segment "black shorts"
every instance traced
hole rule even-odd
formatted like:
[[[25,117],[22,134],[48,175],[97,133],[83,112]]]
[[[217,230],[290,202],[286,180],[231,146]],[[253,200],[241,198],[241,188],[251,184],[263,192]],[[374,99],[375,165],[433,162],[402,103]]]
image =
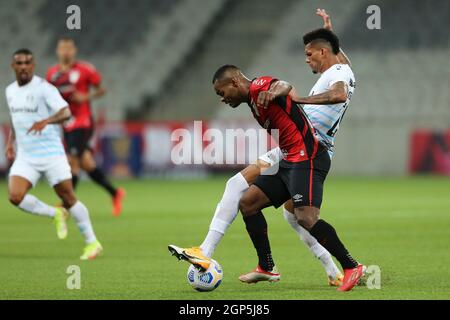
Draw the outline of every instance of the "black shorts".
[[[270,200],[272,204],[276,209],[291,198],[295,207],[312,206],[320,209],[323,195],[323,188],[324,182],[330,169],[331,161],[328,152],[324,151],[317,155],[315,159],[305,161],[298,163],[289,163],[282,160],[276,174],[272,175],[260,175],[256,180],[254,184],[261,189]]]
[[[89,144],[93,134],[93,128],[88,128],[84,129],[76,129],[69,132],[64,132],[65,145],[67,153],[73,156],[79,157],[83,154],[85,150],[91,150]]]

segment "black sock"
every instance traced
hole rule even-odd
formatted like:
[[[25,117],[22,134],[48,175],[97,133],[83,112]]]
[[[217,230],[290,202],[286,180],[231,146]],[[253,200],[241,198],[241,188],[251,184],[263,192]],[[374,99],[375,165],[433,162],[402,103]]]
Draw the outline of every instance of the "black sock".
[[[91,179],[103,187],[109,192],[111,196],[115,196],[115,195],[117,191],[111,184],[107,179],[103,172],[97,168],[96,167],[93,171],[89,172],[88,173]]]
[[[79,176],[77,175],[72,174],[72,179],[73,189],[75,190],[78,184],[79,180]]]
[[[320,244],[328,250],[340,263],[344,269],[355,268],[358,264],[349,253],[345,247],[340,240],[334,228],[329,224],[323,220],[318,220],[309,233],[316,238]]]
[[[260,267],[266,271],[272,271],[274,266],[273,258],[272,258],[269,240],[267,230],[267,223],[264,216],[261,211],[256,214],[248,217],[244,217],[244,221],[246,225],[247,230],[253,243],[258,255]]]

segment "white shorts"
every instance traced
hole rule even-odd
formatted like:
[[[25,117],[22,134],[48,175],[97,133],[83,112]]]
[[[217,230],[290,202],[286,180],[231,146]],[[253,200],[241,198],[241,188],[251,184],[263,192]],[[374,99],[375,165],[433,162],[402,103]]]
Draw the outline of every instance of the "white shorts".
[[[284,157],[284,156],[280,148],[278,147],[273,149],[272,149],[263,155],[258,158],[258,159],[263,161],[269,164],[272,166],[280,162]]]
[[[28,161],[22,157],[17,157],[12,166],[9,173],[9,177],[14,176],[19,176],[29,181],[34,187],[39,180],[41,175],[45,175],[46,178],[51,187],[52,187],[64,181],[72,179],[71,169],[66,156],[59,156],[57,157],[52,157],[43,159],[36,162]]]

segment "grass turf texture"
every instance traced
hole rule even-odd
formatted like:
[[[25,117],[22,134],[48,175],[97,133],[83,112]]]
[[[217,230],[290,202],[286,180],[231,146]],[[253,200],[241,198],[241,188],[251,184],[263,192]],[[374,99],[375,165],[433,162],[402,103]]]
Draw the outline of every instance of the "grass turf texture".
[[[183,246],[199,245],[206,233],[217,202],[220,199],[227,177],[217,177],[209,180],[189,181],[174,181],[150,180],[121,182],[128,192],[122,217],[112,218],[110,201],[106,193],[89,182],[81,182],[78,192],[79,198],[88,206],[97,235],[104,247],[104,255],[94,261],[80,262],[79,258],[84,244],[72,218],[70,222],[69,239],[58,242],[52,220],[27,215],[7,203],[7,184],[0,181],[0,299],[326,299],[450,299],[450,180],[443,178],[424,177],[410,178],[329,178],[326,184],[322,217],[335,226],[344,242],[355,257],[366,264],[378,264],[382,269],[381,290],[371,290],[361,286],[348,293],[341,293],[327,286],[326,276],[319,262],[313,257],[284,220],[280,210],[265,209],[274,258],[282,274],[281,283],[241,284],[236,277],[256,266],[256,254],[239,216],[218,248],[214,257],[224,268],[224,282],[215,292],[199,294],[190,288],[186,280],[187,263],[171,257],[167,249],[168,243]],[[66,286],[69,265],[78,265],[81,269],[81,290],[69,290]],[[56,198],[46,184],[41,183],[32,193],[48,203],[57,203]]]

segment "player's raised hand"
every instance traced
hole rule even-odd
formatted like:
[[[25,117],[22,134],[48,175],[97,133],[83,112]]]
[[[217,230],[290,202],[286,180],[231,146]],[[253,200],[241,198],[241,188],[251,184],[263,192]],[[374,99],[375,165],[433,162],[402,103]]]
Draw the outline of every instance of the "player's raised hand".
[[[45,120],[39,121],[34,123],[32,127],[27,131],[27,134],[41,134],[42,132],[48,124],[48,120],[46,118]]]
[[[331,20],[330,16],[328,15],[324,9],[317,8],[319,9],[316,10],[316,14],[321,17],[322,17],[324,24],[323,28],[327,29],[328,30],[332,31],[332,27]]]
[[[276,97],[271,91],[264,91],[259,93],[257,101],[257,106],[260,107],[267,109],[269,107],[270,103],[274,101]]]

